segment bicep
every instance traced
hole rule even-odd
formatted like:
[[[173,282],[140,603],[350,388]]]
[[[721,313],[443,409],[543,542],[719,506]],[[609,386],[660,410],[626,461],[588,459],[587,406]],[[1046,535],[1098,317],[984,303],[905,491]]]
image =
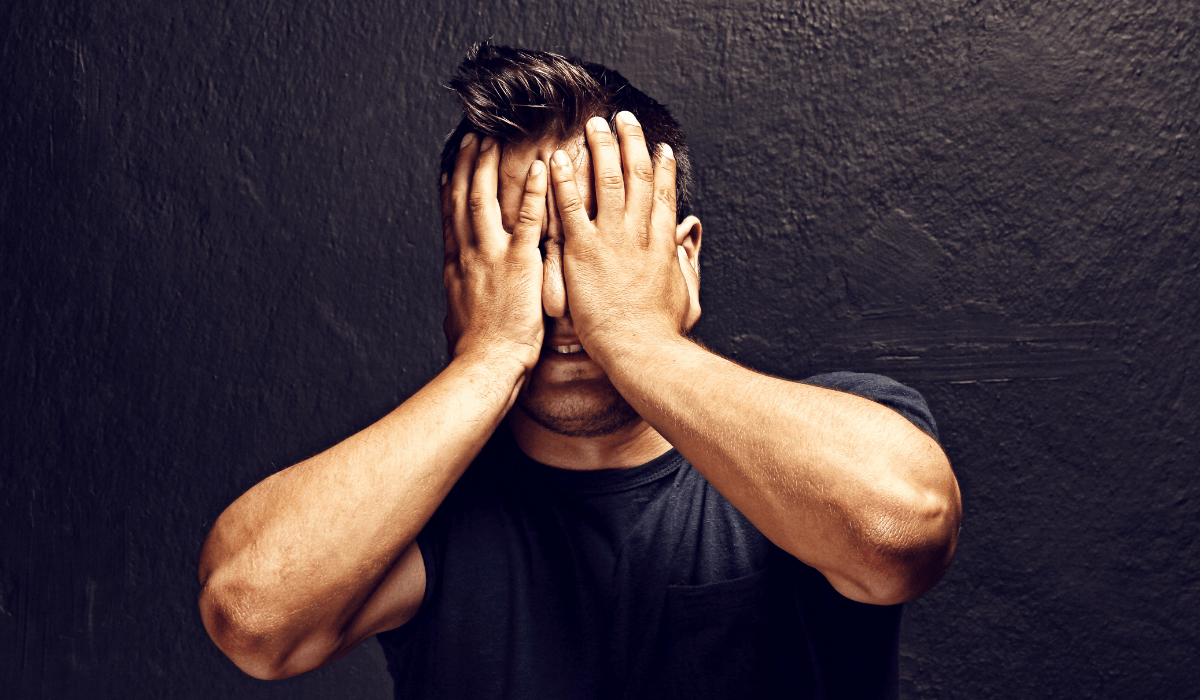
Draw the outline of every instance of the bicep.
[[[426,571],[422,555],[417,542],[413,541],[400,556],[375,590],[366,600],[358,612],[347,625],[342,635],[340,644],[313,668],[327,665],[347,654],[373,635],[402,626],[415,616],[422,602],[426,586]]]
[[[355,645],[375,634],[401,626],[410,620],[417,612],[424,596],[426,583],[426,570],[418,543],[414,540],[401,555],[375,591],[368,599],[347,628],[345,638],[355,640]]]

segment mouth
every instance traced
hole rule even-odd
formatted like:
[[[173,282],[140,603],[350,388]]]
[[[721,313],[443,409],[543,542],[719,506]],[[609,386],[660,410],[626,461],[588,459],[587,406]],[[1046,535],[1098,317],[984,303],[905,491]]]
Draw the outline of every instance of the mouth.
[[[543,346],[542,355],[546,357],[560,357],[574,359],[580,359],[589,358],[578,338],[569,336],[547,338]]]
[[[538,363],[538,376],[541,383],[559,384],[599,379],[604,376],[596,362],[590,357],[577,337],[568,336],[546,338]]]

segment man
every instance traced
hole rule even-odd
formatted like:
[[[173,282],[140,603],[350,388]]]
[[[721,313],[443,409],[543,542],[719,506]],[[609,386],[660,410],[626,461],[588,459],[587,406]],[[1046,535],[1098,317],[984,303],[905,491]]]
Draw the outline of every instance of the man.
[[[960,514],[959,491],[923,400],[913,391],[880,377],[839,373],[796,383],[754,373],[706,350],[686,335],[699,318],[700,221],[685,214],[690,178],[684,137],[666,110],[609,69],[550,54],[483,45],[469,54],[454,82],[467,114],[443,153],[442,202],[451,363],[435,379],[380,421],[325,452],[263,480],[219,517],[200,555],[201,611],[210,636],[241,669],[259,678],[285,678],[331,662],[377,633],[401,698],[896,697],[900,606],[937,582],[953,555]]]

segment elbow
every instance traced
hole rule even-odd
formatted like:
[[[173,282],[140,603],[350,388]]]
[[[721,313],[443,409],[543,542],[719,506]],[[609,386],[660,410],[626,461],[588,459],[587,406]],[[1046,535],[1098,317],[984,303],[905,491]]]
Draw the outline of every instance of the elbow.
[[[857,534],[860,567],[853,577],[845,577],[834,586],[845,596],[860,602],[879,605],[892,605],[911,601],[931,589],[943,576],[950,564],[956,549],[961,524],[961,495],[955,478],[943,456],[944,469],[940,470],[943,476],[931,486],[901,489],[903,496],[893,493],[888,507],[876,513]]]
[[[940,493],[927,493],[900,517],[891,516],[887,527],[878,529],[866,542],[871,573],[863,588],[870,603],[882,605],[898,604],[915,599],[933,587],[948,569],[957,546],[961,519],[961,503],[956,483],[954,488]]]
[[[246,572],[234,552],[222,537],[220,527],[215,527],[202,547],[199,565],[200,591],[197,602],[204,627],[214,643],[239,669],[252,677],[262,680],[276,680],[290,677],[309,669],[295,669],[294,652],[295,624],[288,625],[289,616],[280,602],[278,581],[281,573],[274,567],[254,575]]]
[[[900,536],[890,537],[872,542],[869,573],[860,587],[864,595],[861,601],[879,605],[892,605],[910,601],[927,592],[942,578],[952,559],[957,543],[959,519],[951,506],[945,513],[934,517]]]
[[[240,670],[259,680],[276,680],[289,678],[319,667],[331,661],[343,642],[342,629],[320,625],[320,610],[311,609],[307,611],[288,596],[287,577],[277,563],[260,560],[249,570],[236,556],[232,556],[214,530],[202,549],[199,570],[201,589],[197,601],[203,624],[213,642]]]
[[[277,625],[271,624],[269,615],[256,614],[253,606],[247,604],[249,596],[235,586],[221,583],[219,576],[212,576],[206,583],[200,593],[198,603],[203,623],[210,637],[220,650],[243,672],[259,680],[278,680],[296,675],[299,671],[289,671],[287,661],[289,655],[279,642],[283,637]]]

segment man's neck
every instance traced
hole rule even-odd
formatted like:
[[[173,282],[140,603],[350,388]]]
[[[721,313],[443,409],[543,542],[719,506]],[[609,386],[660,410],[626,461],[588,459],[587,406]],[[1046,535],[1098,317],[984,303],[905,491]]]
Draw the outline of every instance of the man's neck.
[[[556,433],[535,422],[517,405],[508,413],[507,422],[520,449],[533,460],[554,467],[575,470],[589,470],[632,467],[647,463],[672,449],[672,445],[641,418],[612,434],[598,437],[572,437]]]

